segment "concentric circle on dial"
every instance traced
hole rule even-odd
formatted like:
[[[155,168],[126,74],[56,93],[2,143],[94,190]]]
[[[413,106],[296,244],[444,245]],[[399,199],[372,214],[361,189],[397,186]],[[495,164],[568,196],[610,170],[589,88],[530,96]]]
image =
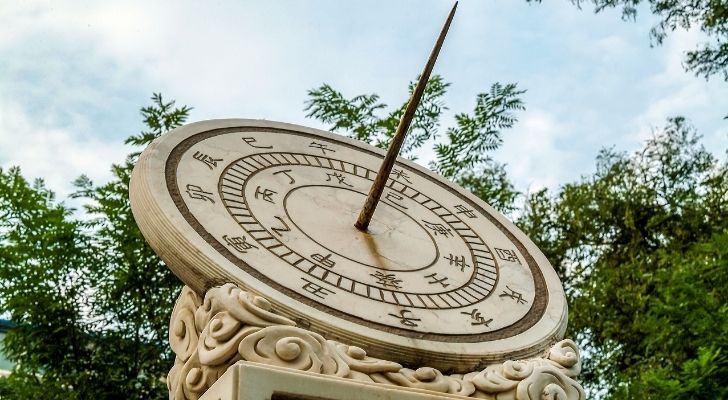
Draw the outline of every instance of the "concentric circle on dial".
[[[296,237],[282,216],[284,212],[290,220],[285,204],[292,189],[301,187],[301,176],[297,180],[292,177],[298,173],[308,180],[321,171],[341,171],[325,173],[328,184],[312,185],[319,188],[347,189],[354,186],[347,182],[345,174],[361,179],[366,187],[371,184],[375,172],[364,166],[327,157],[285,152],[272,152],[265,154],[256,154],[231,162],[220,176],[220,196],[229,213],[253,239],[264,242],[267,249],[275,249],[274,255],[314,279],[324,282],[344,291],[376,302],[422,309],[455,309],[469,306],[482,301],[490,295],[498,280],[498,271],[492,252],[482,238],[458,217],[430,197],[408,185],[393,182],[388,187],[401,194],[393,197],[386,195],[382,203],[402,201],[406,197],[418,200],[407,205],[396,203],[410,214],[420,211],[420,221],[432,230],[437,254],[444,252],[439,247],[448,245],[443,239],[453,238],[461,243],[465,254],[470,253],[467,261],[465,255],[455,256],[450,251],[450,265],[460,260],[460,272],[466,275],[457,283],[430,270],[420,276],[428,279],[424,289],[411,290],[397,272],[417,272],[432,266],[432,262],[422,268],[367,272],[355,266],[347,269],[333,268],[331,254],[313,253],[306,257],[306,252],[313,243],[327,248],[317,241],[290,241]],[[387,237],[372,235],[363,236],[371,242],[359,250],[371,252],[369,258],[376,258],[377,247],[391,246],[394,240],[407,239],[406,228],[390,223],[390,228],[395,228],[405,234]],[[326,193],[315,191],[301,204],[312,216],[321,217],[322,210],[318,203],[326,202]],[[413,330],[420,336],[425,325],[406,324],[400,329],[398,320],[384,320],[385,329]],[[397,247],[404,257],[421,250],[408,242],[397,242]],[[274,191],[268,186],[275,181],[274,175],[285,173],[288,183]],[[346,209],[339,205],[340,212],[326,217],[346,220]],[[326,224],[341,224],[342,221],[333,222],[317,218],[321,232],[327,229]],[[263,217],[266,209],[270,212],[271,208],[278,209],[281,215],[268,214],[268,218]],[[440,333],[453,334],[457,332],[440,332],[436,329],[429,328],[433,337]],[[264,268],[260,273],[269,277],[268,268]],[[350,310],[345,317],[356,317]],[[283,203],[277,202],[274,198],[283,198]],[[341,187],[330,186],[337,181]],[[339,234],[350,232],[344,229]],[[332,181],[331,175],[338,177]],[[440,220],[446,224],[433,222]]]
[[[366,198],[366,194],[349,188],[320,185],[299,186],[286,194],[283,206],[292,223],[314,242],[342,257],[368,267],[394,272],[423,270],[437,261],[439,253],[433,238],[423,226],[403,211],[385,202],[380,203],[366,233],[355,228],[350,221],[355,220]],[[408,252],[402,252],[402,246],[417,250]]]

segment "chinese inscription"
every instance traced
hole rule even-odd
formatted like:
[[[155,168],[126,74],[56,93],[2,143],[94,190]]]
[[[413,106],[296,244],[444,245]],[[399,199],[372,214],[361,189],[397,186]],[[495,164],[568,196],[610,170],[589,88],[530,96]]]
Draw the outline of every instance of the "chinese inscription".
[[[457,214],[462,214],[472,219],[477,217],[477,216],[472,209],[469,209],[465,206],[461,204],[460,205],[456,205],[455,208],[457,210]]]
[[[215,202],[212,197],[213,193],[203,190],[200,186],[192,184],[186,184],[186,193],[193,199],[201,200],[205,201],[209,201],[214,204]]]
[[[421,321],[421,319],[410,316],[408,314],[414,315],[410,310],[404,309],[399,311],[399,314],[388,313],[391,316],[400,319],[400,324],[410,327],[416,327],[419,325],[414,321]]]
[[[201,162],[207,166],[210,170],[213,170],[216,166],[217,168],[217,163],[223,161],[223,159],[216,159],[204,153],[202,153],[198,151],[197,151],[193,154],[193,158]]]
[[[272,146],[258,146],[253,143],[256,143],[257,139],[253,137],[243,137],[242,140],[252,147],[257,148],[267,149],[271,149],[274,147]]]
[[[264,200],[268,202],[276,204],[272,197],[275,194],[277,194],[277,192],[269,189],[265,189],[261,190],[261,186],[257,186],[256,190],[254,195],[257,200],[259,196]]]
[[[405,197],[400,194],[395,192],[389,191],[387,191],[385,195],[385,199],[389,201],[394,205],[402,209],[406,209],[409,208],[405,206],[400,203],[404,198]]]
[[[478,310],[477,307],[470,312],[461,312],[461,314],[468,315],[471,317],[471,324],[472,326],[483,325],[487,327],[490,325],[488,324],[494,320],[491,317],[490,319],[486,320]]]
[[[504,290],[499,296],[500,297],[508,297],[514,300],[519,304],[526,304],[527,300],[524,299],[522,294],[512,289],[508,286],[506,284],[507,291]]]
[[[229,237],[228,235],[224,235],[223,238],[227,244],[236,250],[242,253],[247,253],[247,250],[253,249],[257,249],[258,247],[246,241],[246,237],[242,236],[243,237]]]
[[[391,175],[392,176],[396,179],[401,179],[411,184],[412,183],[409,176],[408,175],[405,171],[401,169],[393,168]]]
[[[451,229],[439,223],[434,223],[423,220],[422,221],[426,227],[432,230],[435,236],[440,235],[447,237],[450,236],[450,237],[454,236]]]
[[[283,174],[289,178],[289,184],[293,184],[295,183],[295,179],[290,175],[291,169],[286,169],[288,170],[283,170],[272,173],[274,174],[272,175]]]
[[[427,282],[427,283],[431,284],[435,284],[437,283],[441,284],[443,288],[449,286],[450,284],[445,283],[448,279],[447,277],[439,278],[438,280],[437,273],[433,273],[429,275],[425,275],[425,278],[429,278],[432,280]]]
[[[334,179],[340,184],[342,184],[350,187],[354,186],[346,182],[346,178],[343,174],[339,173],[326,173],[327,177],[326,181],[329,182],[333,181]]]
[[[315,296],[322,299],[325,299],[327,295],[336,293],[334,291],[323,287],[304,278],[300,278],[306,282],[302,287],[302,289]]]
[[[283,236],[281,232],[288,232],[291,230],[288,224],[282,218],[278,216],[273,216],[283,225],[282,229],[281,227],[271,227],[271,228],[274,232],[280,236]]]
[[[328,144],[318,143],[314,141],[310,143],[309,147],[312,148],[316,148],[321,150],[323,155],[326,155],[326,151],[336,152],[334,151],[336,150],[328,148]]]
[[[471,266],[470,265],[466,263],[466,260],[464,255],[458,256],[454,256],[451,252],[448,257],[442,257],[445,259],[449,261],[449,265],[453,266],[453,264],[456,268],[460,268],[460,272],[464,272],[465,268],[470,268]]]
[[[336,262],[332,260],[331,259],[332,254],[330,253],[324,256],[322,254],[316,253],[311,255],[311,258],[319,263],[323,266],[327,268],[331,268],[335,266]]]
[[[517,254],[515,250],[504,249],[498,248],[494,248],[495,251],[499,258],[504,261],[511,262],[515,262],[519,264],[521,264]]]
[[[376,283],[383,286],[383,287],[388,288],[401,289],[400,283],[404,281],[397,279],[395,274],[386,274],[379,271],[377,271],[373,274],[369,275],[373,277],[378,281]]]

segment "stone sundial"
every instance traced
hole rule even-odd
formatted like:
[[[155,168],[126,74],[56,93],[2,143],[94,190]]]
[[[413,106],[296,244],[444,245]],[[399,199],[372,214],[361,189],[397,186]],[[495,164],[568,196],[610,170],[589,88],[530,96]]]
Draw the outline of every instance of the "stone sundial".
[[[232,283],[246,291],[265,298],[274,312],[325,338],[362,347],[368,355],[408,365],[424,365],[464,374],[490,363],[539,355],[562,337],[567,326],[567,309],[563,289],[553,268],[534,244],[504,216],[470,193],[430,171],[405,159],[395,159],[452,17],[451,13],[419,82],[389,152],[324,131],[279,122],[239,119],[213,120],[190,124],[169,132],[152,143],[141,156],[132,176],[131,193],[134,215],[147,241],[178,277],[200,295],[219,284]]]

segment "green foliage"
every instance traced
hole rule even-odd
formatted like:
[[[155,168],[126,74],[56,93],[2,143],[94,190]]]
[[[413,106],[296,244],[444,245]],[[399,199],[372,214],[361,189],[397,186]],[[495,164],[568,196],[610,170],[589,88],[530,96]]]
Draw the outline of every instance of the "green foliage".
[[[152,105],[140,108],[144,123],[150,130],[144,131],[137,135],[133,135],[125,140],[125,144],[129,144],[143,147],[150,143],[161,134],[181,125],[185,122],[192,108],[187,106],[183,106],[179,108],[174,108],[175,101],[164,102],[161,93],[154,93],[151,98],[153,103]],[[139,153],[132,153],[130,157],[135,158]]]
[[[570,297],[570,273],[567,274],[565,258],[568,247],[561,237],[560,227],[555,210],[558,204],[558,199],[553,197],[547,189],[542,189],[534,193],[527,195],[519,216],[514,223],[528,236],[545,255],[555,269],[564,284],[568,297]]]
[[[407,103],[381,117],[376,115],[388,106],[380,102],[378,94],[360,95],[356,96],[349,100],[329,85],[325,84],[316,89],[308,90],[309,99],[304,110],[308,112],[306,117],[313,117],[327,124],[333,124],[330,129],[333,132],[347,133],[352,138],[386,149],[393,138],[399,121],[405,110]],[[450,84],[443,81],[440,76],[434,75],[428,82],[423,96],[410,126],[406,140],[401,150],[402,154],[407,154],[419,147],[430,139],[436,137],[440,115],[445,108],[442,98]],[[416,82],[410,82],[409,87],[410,97],[414,90]]]
[[[19,326],[9,332],[4,342],[6,354],[18,364],[9,378],[0,380],[2,398],[43,399],[132,398],[167,398],[166,387],[163,380],[172,363],[171,354],[167,342],[169,315],[180,284],[147,245],[133,220],[128,199],[129,178],[138,152],[134,153],[121,165],[112,165],[114,180],[97,188],[85,176],[78,179],[76,196],[87,199],[86,211],[91,220],[77,221],[66,206],[54,202],[53,194],[39,182],[30,186],[16,168],[0,172],[0,311],[8,314]],[[174,108],[174,102],[165,103],[160,95],[154,94],[153,105],[142,109],[142,115],[149,130],[126,141],[135,145],[146,145],[163,132],[184,122],[189,112],[188,107]]]
[[[696,399],[728,398],[728,359],[725,354],[728,349],[728,290],[724,289],[728,276],[728,229],[692,246],[684,255],[674,251],[664,250],[657,255],[660,266],[654,274],[655,289],[647,302],[647,313],[636,327],[645,333],[638,345],[644,348],[645,352],[639,361],[639,370],[631,366],[622,371],[620,378],[627,384],[618,385],[613,398]]]
[[[24,396],[28,398],[42,398],[42,389],[34,375],[43,371],[49,385],[58,385],[62,381],[69,387],[93,387],[98,385],[88,372],[96,366],[89,345],[90,326],[84,319],[84,311],[92,305],[87,301],[88,272],[98,264],[90,236],[85,233],[81,224],[70,219],[70,210],[54,202],[53,194],[44,187],[42,181],[37,181],[32,185],[23,178],[16,167],[5,171],[0,170],[0,214],[0,309],[16,321],[18,327],[8,332],[3,344],[8,358],[18,363],[17,372],[33,381]]]
[[[504,213],[512,210],[517,193],[508,179],[503,165],[497,163],[488,155],[502,145],[501,131],[511,127],[518,120],[512,112],[525,109],[519,97],[525,92],[518,90],[515,84],[502,85],[496,82],[488,92],[477,94],[475,107],[472,114],[460,113],[455,116],[456,126],[447,128],[445,142],[432,145],[438,159],[431,164],[430,168],[455,181]],[[382,117],[378,116],[387,106],[379,101],[379,96],[375,94],[354,96],[350,101],[328,84],[309,91],[309,99],[306,104],[307,116],[315,118],[326,124],[332,124],[331,130],[382,148],[387,148],[393,137],[400,119],[406,107],[406,103]],[[439,122],[442,111],[447,109],[442,99],[450,85],[436,74],[428,82],[421,102],[417,109],[401,153],[414,159],[412,152],[438,137]],[[409,86],[410,95],[416,86],[412,81]]]
[[[517,90],[516,85],[512,84],[502,85],[496,82],[487,93],[481,93],[477,95],[475,108],[472,115],[465,113],[460,113],[455,115],[456,126],[447,129],[447,142],[435,145],[437,160],[431,164],[433,169],[447,177],[456,177],[464,171],[470,170],[490,160],[488,153],[494,151],[502,144],[501,131],[512,127],[517,120],[513,111],[526,109],[519,96],[526,92]]]
[[[646,144],[643,150],[631,156],[605,149],[598,158],[597,172],[577,183],[566,184],[554,198],[542,191],[532,196],[522,224],[566,276],[567,288],[571,301],[570,328],[588,350],[588,359],[583,377],[593,388],[612,388],[611,398],[721,398],[714,392],[703,392],[712,387],[725,387],[728,371],[724,356],[728,345],[728,289],[725,284],[728,277],[728,166],[719,162],[701,146],[693,129],[681,118],[674,118]],[[534,235],[542,223],[544,230]],[[679,391],[665,389],[679,386]]]
[[[455,179],[456,183],[469,191],[486,202],[493,207],[502,212],[508,214],[516,209],[515,200],[519,195],[508,178],[505,170],[504,165],[493,162],[486,162],[476,168],[460,172]]]

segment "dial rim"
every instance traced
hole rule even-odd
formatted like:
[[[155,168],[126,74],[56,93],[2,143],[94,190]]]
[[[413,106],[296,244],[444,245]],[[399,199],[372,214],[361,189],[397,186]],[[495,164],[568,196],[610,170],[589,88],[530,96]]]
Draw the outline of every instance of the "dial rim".
[[[563,298],[563,291],[553,271],[543,256],[530,241],[523,243],[525,236],[501,216],[479,200],[474,201],[474,196],[448,183],[441,178],[408,161],[399,158],[398,162],[446,190],[453,191],[458,196],[479,208],[480,215],[491,219],[491,223],[498,227],[515,244],[521,247],[521,253],[525,256],[535,278],[541,275],[544,294],[535,298],[535,302],[541,302],[542,312],[534,318],[531,324],[515,335],[497,335],[498,332],[512,328],[516,323],[506,328],[477,335],[430,335],[418,333],[414,334],[408,330],[398,330],[388,326],[383,329],[372,328],[373,322],[365,320],[354,323],[354,326],[343,324],[337,329],[331,327],[331,321],[324,317],[325,322],[311,321],[313,327],[319,327],[318,332],[337,333],[333,336],[365,336],[371,338],[371,342],[382,342],[390,345],[395,344],[407,352],[408,348],[416,348],[438,354],[437,347],[444,347],[431,344],[440,342],[445,348],[450,347],[446,352],[451,352],[454,344],[479,344],[479,346],[468,346],[470,350],[464,350],[460,358],[488,358],[485,352],[491,352],[496,356],[500,354],[512,354],[538,352],[553,338],[560,336],[565,328],[566,317],[565,302]],[[340,136],[307,128],[267,121],[241,120],[218,120],[193,124],[177,129],[174,133],[176,141],[163,140],[168,134],[154,144],[157,159],[166,158],[164,178],[164,182],[176,182],[176,175],[173,168],[168,168],[172,163],[174,157],[170,157],[183,141],[196,137],[198,141],[203,139],[204,135],[214,131],[215,135],[234,132],[242,132],[246,130],[287,132],[327,140],[381,158],[382,150],[361,144]],[[171,259],[166,251],[153,244],[162,257],[177,274],[185,276],[185,281],[198,291],[222,282],[220,278],[230,280],[230,268],[222,268],[228,271],[207,271],[207,276],[202,276],[198,270],[194,277],[178,269],[187,268],[188,262],[182,267],[172,264],[180,262]],[[289,293],[277,290],[294,302],[301,302],[321,312],[321,304],[299,299],[297,293]],[[179,196],[172,196],[168,194],[158,201],[175,203],[175,208],[185,207]],[[212,242],[204,241],[223,256],[228,250],[213,238]],[[256,285],[243,283],[238,275],[235,280],[253,291],[257,291]],[[261,294],[270,299],[270,291],[260,290]],[[518,339],[504,342],[516,342],[502,346],[503,339]],[[138,182],[140,173],[135,169],[134,180]],[[281,310],[281,313],[295,315],[300,313]],[[139,221],[146,218],[138,215],[135,209],[135,215]],[[545,268],[548,276],[544,280],[542,268]],[[159,197],[159,193],[147,193],[153,197]],[[289,301],[283,308],[288,309],[292,308]],[[234,261],[224,257],[230,264],[237,265]],[[372,336],[370,329],[380,332]],[[143,229],[145,236],[155,234],[147,232]],[[158,149],[162,141],[165,149]],[[387,334],[400,337],[404,340],[391,337]],[[141,157],[147,161],[153,157]],[[254,281],[266,281],[257,277]],[[170,219],[179,220],[180,215]],[[537,307],[535,303],[529,313]],[[167,186],[168,192],[175,192]],[[323,314],[333,314],[324,310]],[[234,256],[233,260],[240,260]],[[280,301],[286,299],[272,299]],[[539,331],[534,334],[533,329]],[[364,331],[363,334],[356,331]]]

